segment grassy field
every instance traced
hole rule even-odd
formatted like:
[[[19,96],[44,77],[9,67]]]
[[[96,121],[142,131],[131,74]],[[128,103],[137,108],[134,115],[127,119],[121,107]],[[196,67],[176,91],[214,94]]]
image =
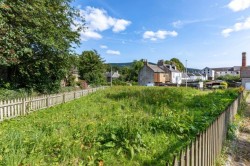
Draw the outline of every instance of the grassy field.
[[[195,137],[199,132],[203,130],[238,96],[237,89],[233,89],[224,91],[208,92],[204,92],[193,89],[179,88],[151,87],[113,87],[108,89],[94,93],[80,99],[22,117],[0,123],[0,165],[97,165],[102,162],[106,165],[164,165],[169,160]]]

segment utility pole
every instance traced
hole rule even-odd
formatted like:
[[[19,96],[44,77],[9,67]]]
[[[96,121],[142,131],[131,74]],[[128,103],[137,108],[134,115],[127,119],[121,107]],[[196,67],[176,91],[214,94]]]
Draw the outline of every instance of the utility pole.
[[[187,77],[188,79],[187,70],[187,59],[186,62],[186,89],[187,87]]]

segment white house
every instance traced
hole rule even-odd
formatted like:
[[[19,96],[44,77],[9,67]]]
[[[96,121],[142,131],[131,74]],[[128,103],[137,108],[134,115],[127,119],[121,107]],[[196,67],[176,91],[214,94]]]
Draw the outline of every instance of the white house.
[[[144,67],[139,71],[138,81],[139,85],[146,85],[150,83],[153,83],[154,85],[158,85],[166,83],[181,84],[182,74],[181,72],[177,70],[175,65],[169,65],[164,63],[164,60],[159,60],[157,64],[158,65],[149,64],[145,59],[144,63]]]
[[[201,70],[201,74],[203,74],[207,75],[209,81],[210,80],[214,80],[215,78],[215,70],[211,69],[213,68],[206,67],[205,68]]]
[[[216,68],[212,68],[215,72],[215,76],[216,78],[222,76],[229,75],[236,76],[240,76],[240,66],[235,66],[233,67]]]
[[[182,82],[185,82],[187,79],[187,82],[191,82],[198,81],[198,80],[203,81],[207,80],[207,76],[205,74],[197,73],[186,73],[188,74],[184,73],[182,75]]]
[[[182,80],[182,74],[178,69],[177,71],[177,67],[174,65],[166,64],[165,65],[164,60],[159,60],[157,64],[157,66],[158,66],[162,69],[167,73],[168,73],[170,80],[171,83],[177,84],[181,84]]]

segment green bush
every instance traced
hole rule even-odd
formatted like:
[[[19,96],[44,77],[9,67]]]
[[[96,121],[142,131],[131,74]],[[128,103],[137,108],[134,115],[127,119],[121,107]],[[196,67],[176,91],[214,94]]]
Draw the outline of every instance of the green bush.
[[[220,83],[220,88],[223,89],[227,89],[228,85],[228,83],[224,81]]]

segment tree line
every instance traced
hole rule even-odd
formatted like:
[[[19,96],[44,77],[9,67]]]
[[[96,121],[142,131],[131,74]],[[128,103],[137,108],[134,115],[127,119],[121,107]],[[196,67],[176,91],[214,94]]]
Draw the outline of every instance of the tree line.
[[[87,81],[90,84],[100,85],[106,82],[104,74],[106,71],[110,71],[110,67],[100,56],[96,50],[85,51],[80,55],[76,55],[73,50],[74,46],[80,44],[80,31],[85,29],[84,20],[80,15],[78,10],[70,5],[71,0],[26,0],[22,1],[12,0],[2,0],[0,3],[0,75],[0,87],[10,88],[14,89],[23,88],[44,93],[56,92],[60,87],[61,82],[66,76],[70,74],[70,70],[74,65],[79,69],[80,79]],[[118,70],[121,74],[120,81],[127,82],[125,81],[137,82],[139,70],[143,65],[142,60],[135,60],[130,67],[114,68],[114,70]],[[165,63],[177,63],[173,60]],[[72,29],[72,26],[77,27]]]
[[[56,91],[60,86],[60,82],[67,73],[70,66],[70,59],[72,55],[72,46],[80,43],[79,34],[80,30],[85,27],[81,25],[77,26],[74,20],[77,19],[83,22],[85,21],[80,16],[78,11],[70,5],[71,0],[58,0],[54,1],[48,0],[27,0],[23,1],[11,0],[2,0],[0,3],[0,69],[1,75],[0,82],[1,86],[5,86],[13,88],[22,88],[33,89],[42,92],[49,92]],[[75,31],[71,28],[72,24],[78,27]]]

